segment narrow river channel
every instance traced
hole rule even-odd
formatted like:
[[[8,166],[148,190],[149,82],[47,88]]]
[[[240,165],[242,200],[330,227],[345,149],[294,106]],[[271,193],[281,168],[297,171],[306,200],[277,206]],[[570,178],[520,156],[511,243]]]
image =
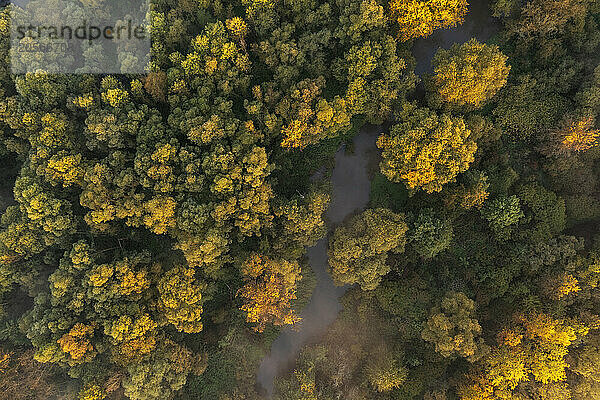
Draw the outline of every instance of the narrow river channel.
[[[272,344],[270,353],[261,362],[257,376],[258,385],[270,396],[273,390],[274,378],[292,368],[297,354],[304,345],[324,334],[329,326],[333,323],[341,309],[339,299],[348,288],[335,286],[327,271],[327,238],[323,238],[314,246],[307,251],[308,260],[316,276],[317,284],[309,303],[301,313],[302,320],[295,329],[286,328]],[[370,184],[367,165],[377,151],[375,142],[381,131],[380,127],[366,126],[353,140],[353,152],[348,154],[344,146],[337,152],[331,180],[333,195],[327,214],[330,230],[339,224],[347,217],[365,208],[369,202]],[[498,31],[498,22],[492,16],[486,1],[473,0],[464,24],[453,29],[441,30],[436,32],[428,38],[416,40],[412,50],[417,62],[416,71],[419,75],[430,71],[430,63],[433,56],[440,47],[448,48],[454,43],[463,43],[474,37],[481,41],[487,40]]]
[[[311,340],[323,334],[337,316],[341,308],[339,299],[348,288],[335,286],[327,271],[327,238],[323,238],[307,251],[308,260],[316,276],[317,282],[310,301],[301,314],[302,320],[295,329],[286,328],[272,344],[270,355],[264,358],[260,366],[257,378],[259,384],[269,395],[272,391],[274,378],[280,373],[291,367],[300,348]],[[354,151],[350,155],[343,146],[336,154],[334,169],[332,173],[331,182],[333,191],[330,205],[326,215],[331,228],[343,221],[347,216],[365,208],[369,200],[370,182],[367,170],[369,156],[377,151],[375,143],[380,131],[378,127],[369,126],[364,128],[353,140]]]

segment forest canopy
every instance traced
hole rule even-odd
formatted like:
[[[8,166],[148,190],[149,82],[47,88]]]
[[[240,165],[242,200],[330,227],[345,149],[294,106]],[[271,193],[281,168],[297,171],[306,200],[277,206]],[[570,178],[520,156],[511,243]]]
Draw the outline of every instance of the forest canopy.
[[[479,4],[460,0],[151,0],[145,21],[152,37],[147,74],[82,73],[101,64],[103,52],[90,44],[75,74],[55,73],[56,55],[25,55],[18,60],[42,66],[35,72],[16,74],[11,69],[11,18],[18,5],[0,6],[0,176],[0,399],[146,400],[193,399],[228,400],[276,399],[577,400],[600,400],[600,0],[493,0]],[[302,330],[306,307],[330,282],[345,289],[328,292],[343,311],[291,357],[291,368],[278,372],[272,393],[257,377],[261,363],[278,336]],[[421,60],[419,46],[429,46],[448,32],[464,32],[471,21],[490,33],[432,49],[431,59]],[[84,6],[105,13],[106,1],[65,0],[74,11]],[[121,72],[140,59],[121,45]],[[358,160],[353,167],[340,172],[340,159]],[[358,206],[335,218],[345,201]],[[32,0],[30,5],[50,9],[58,4]],[[430,67],[418,75],[415,66],[425,60]],[[339,174],[346,180],[346,191],[340,191]]]

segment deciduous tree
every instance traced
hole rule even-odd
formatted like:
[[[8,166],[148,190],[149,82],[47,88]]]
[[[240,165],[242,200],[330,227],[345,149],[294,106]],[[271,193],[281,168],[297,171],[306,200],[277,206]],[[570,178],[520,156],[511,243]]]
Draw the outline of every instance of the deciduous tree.
[[[514,195],[509,197],[497,198],[490,202],[482,211],[482,216],[487,220],[491,230],[492,230],[498,239],[503,240],[509,239],[515,226],[524,215],[524,214],[520,206],[520,202],[518,197]]]
[[[163,312],[168,322],[175,326],[177,330],[187,333],[196,333],[201,331],[203,327],[200,320],[203,311],[202,306],[202,302],[201,285],[196,282],[195,277],[195,272],[193,268],[175,267],[164,274],[159,282],[158,287],[160,298],[158,304],[159,309]]]
[[[397,214],[387,209],[369,209],[353,217],[344,224],[336,229],[330,241],[328,253],[332,276],[336,284],[341,285],[358,283],[363,290],[372,290],[380,283],[382,276],[389,272],[390,268],[386,263],[388,252],[403,253],[408,227],[402,214]]]
[[[439,49],[432,61],[433,71],[430,83],[434,98],[439,96],[441,100],[458,106],[467,105],[478,108],[493,97],[506,83],[510,68],[506,63],[507,57],[499,51],[498,47],[479,43],[476,39],[472,39],[462,45],[454,44],[449,50]]]
[[[432,34],[435,29],[452,27],[462,23],[468,11],[468,2],[464,0],[394,0],[390,2],[391,18],[397,22],[399,26],[399,37],[404,41],[420,37],[426,37]]]
[[[439,253],[449,247],[453,237],[453,229],[450,221],[437,216],[430,210],[426,210],[417,217],[408,235],[410,245],[419,255],[425,259],[429,259],[434,257]]]
[[[482,330],[475,316],[475,302],[459,292],[448,292],[442,300],[440,306],[433,309],[422,334],[423,339],[435,345],[435,350],[445,357],[458,356],[464,357],[473,362],[484,356],[489,349],[481,338]]]
[[[259,332],[263,331],[269,323],[277,326],[292,325],[300,321],[300,319],[292,308],[291,301],[296,299],[296,286],[298,281],[302,279],[300,267],[296,261],[276,260],[257,254],[253,254],[242,264],[242,273],[247,283],[239,290],[239,295],[245,299],[245,304],[240,308],[247,313],[246,321],[255,324],[254,329]]]
[[[402,182],[411,190],[422,189],[429,193],[440,191],[446,183],[454,181],[458,174],[467,170],[469,166],[473,161],[477,145],[470,137],[470,132],[462,119],[445,114],[439,115],[427,108],[419,109],[412,105],[406,106],[402,113],[403,122],[393,126],[388,134],[382,134],[379,138],[377,144],[382,151],[383,160],[380,164],[381,172],[391,180],[395,182]]]

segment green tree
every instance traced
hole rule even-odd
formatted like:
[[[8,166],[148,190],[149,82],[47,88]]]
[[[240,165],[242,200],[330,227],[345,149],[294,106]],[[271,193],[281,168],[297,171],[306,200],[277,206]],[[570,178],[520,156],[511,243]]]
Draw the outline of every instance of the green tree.
[[[150,286],[156,270],[152,271],[148,253],[133,253],[120,259],[116,257],[105,263],[98,259],[98,252],[84,240],[73,245],[60,261],[59,267],[49,276],[50,292],[42,292],[37,295],[33,309],[25,316],[24,323],[28,336],[36,350],[35,359],[41,362],[61,363],[72,367],[92,362],[101,353],[112,355],[114,362],[126,364],[154,351],[159,317],[154,314]]]
[[[303,198],[296,197],[289,201],[283,203],[274,207],[274,213],[277,218],[273,241],[273,248],[283,255],[291,256],[294,255],[299,257],[304,251],[305,248],[315,245],[318,240],[326,235],[326,228],[324,219],[324,215],[329,205],[330,195],[322,188],[314,188]]]
[[[485,208],[482,211],[482,216],[487,220],[491,230],[492,230],[498,239],[503,240],[509,239],[511,237],[511,233],[515,226],[524,215],[524,214],[520,206],[520,202],[518,197],[514,195],[508,197],[498,198],[487,204]]]
[[[475,302],[459,292],[448,292],[441,301],[441,305],[433,309],[425,327],[422,332],[422,337],[425,341],[433,343],[436,351],[446,358],[457,355],[466,358],[473,363],[485,355],[488,349],[481,337],[482,329],[475,317]]]
[[[429,259],[434,257],[439,253],[449,247],[453,237],[453,229],[450,221],[438,217],[429,210],[427,210],[418,216],[412,227],[408,235],[410,245],[422,258]]]
[[[528,223],[520,233],[523,238],[534,242],[546,240],[565,229],[566,222],[565,200],[558,196],[537,183],[531,183],[523,186],[519,188],[517,195],[524,206],[525,220]]]
[[[515,83],[507,86],[498,96],[498,104],[493,113],[500,126],[509,134],[522,139],[529,139],[538,132],[543,132],[552,128],[565,111],[565,99],[554,91],[552,87],[530,75],[523,75],[518,77]]]
[[[122,384],[125,391],[125,395],[130,399],[135,400],[149,400],[169,398],[178,390],[184,386],[190,373],[194,371],[198,371],[197,364],[202,362],[202,358],[195,355],[188,349],[169,340],[165,340],[151,357],[140,362],[130,365],[127,369],[128,374]]]
[[[389,272],[390,268],[386,263],[388,252],[403,253],[408,227],[402,214],[397,214],[387,209],[367,209],[366,211],[353,217],[335,230],[330,240],[328,254],[332,277],[337,285],[351,284],[358,283],[363,290],[372,290],[380,283],[382,276]]]

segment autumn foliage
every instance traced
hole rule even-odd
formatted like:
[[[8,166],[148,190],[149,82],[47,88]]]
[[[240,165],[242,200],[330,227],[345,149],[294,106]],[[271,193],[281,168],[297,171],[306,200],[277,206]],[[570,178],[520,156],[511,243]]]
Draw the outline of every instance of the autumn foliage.
[[[43,28],[79,15],[89,6],[97,16],[119,15],[128,2],[87,1],[31,0],[0,4],[0,400],[258,400],[266,398],[258,386],[269,386],[273,363],[262,362],[279,332],[306,328],[293,338],[297,359],[275,356],[292,367],[276,376],[272,393],[273,400],[600,400],[600,233],[600,0],[151,0],[142,25],[151,35],[149,61],[121,39],[107,53],[96,40],[61,52],[26,51],[15,57],[17,39],[10,35],[15,15]],[[100,67],[112,57],[122,72],[134,65],[147,68],[147,74],[108,73]],[[14,62],[34,67],[37,73],[13,74]],[[55,73],[58,60],[78,73]],[[30,45],[36,40],[27,36],[19,44]]]
[[[389,133],[382,134],[379,138],[377,144],[382,151],[383,160],[380,164],[381,172],[394,182],[402,182],[411,190],[422,189],[429,193],[440,191],[445,184],[454,181],[458,173],[466,171],[473,160],[477,145],[470,137],[471,133],[461,118],[453,117],[447,114],[438,115],[433,111],[426,108],[418,109],[409,106],[404,109],[405,120],[400,124],[392,126]]]
[[[432,34],[434,30],[444,28],[452,27],[462,23],[468,11],[468,2],[465,0],[392,0],[390,3],[391,17],[399,24],[399,35],[401,40],[405,41],[421,37],[426,37]]]
[[[598,145],[598,140],[600,137],[600,130],[593,128],[595,122],[593,118],[589,117],[580,120],[568,123],[560,130],[555,133],[559,138],[560,142],[559,147],[560,152],[582,152]]]
[[[499,51],[498,46],[491,46],[480,43],[476,39],[472,39],[463,45],[454,44],[449,50],[440,49],[436,54],[432,62],[434,69],[432,78],[432,86],[443,101],[460,106],[466,104],[475,107],[479,107],[492,98],[506,83],[510,68],[506,63],[507,57]]]
[[[247,313],[246,321],[255,325],[255,331],[262,332],[270,323],[276,326],[291,325],[301,321],[292,308],[292,302],[296,297],[296,286],[298,281],[302,279],[300,268],[297,262],[292,262],[285,260],[274,260],[268,257],[253,253],[242,265],[242,273],[247,283],[240,290],[238,295],[243,297],[245,304],[240,308]]]

